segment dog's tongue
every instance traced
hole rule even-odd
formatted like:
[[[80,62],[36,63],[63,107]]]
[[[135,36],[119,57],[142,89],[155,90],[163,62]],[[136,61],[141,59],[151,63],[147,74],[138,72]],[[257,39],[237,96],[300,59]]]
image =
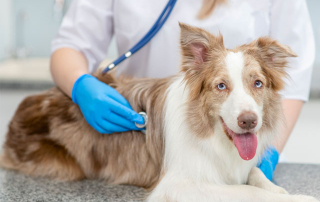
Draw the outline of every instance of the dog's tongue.
[[[255,134],[253,133],[247,133],[243,134],[235,134],[233,137],[234,142],[242,159],[246,160],[250,160],[255,156],[257,147],[257,138]]]

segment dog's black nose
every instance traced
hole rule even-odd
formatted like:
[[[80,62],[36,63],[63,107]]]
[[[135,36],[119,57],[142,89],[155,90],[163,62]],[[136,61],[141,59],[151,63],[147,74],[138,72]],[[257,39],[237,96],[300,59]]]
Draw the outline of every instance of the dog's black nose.
[[[243,129],[252,129],[256,127],[257,123],[257,115],[255,113],[251,112],[243,112],[238,118],[238,123],[239,127],[241,127]]]

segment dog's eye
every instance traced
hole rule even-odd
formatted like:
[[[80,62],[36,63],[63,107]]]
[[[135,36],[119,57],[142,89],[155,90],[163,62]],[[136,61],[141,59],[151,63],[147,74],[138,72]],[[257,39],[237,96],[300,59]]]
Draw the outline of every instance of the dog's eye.
[[[261,88],[263,84],[262,83],[260,80],[256,80],[255,83],[255,87],[257,88]]]
[[[226,85],[223,83],[219,83],[221,84],[217,84],[219,85],[217,86],[219,90],[225,90],[226,89]]]

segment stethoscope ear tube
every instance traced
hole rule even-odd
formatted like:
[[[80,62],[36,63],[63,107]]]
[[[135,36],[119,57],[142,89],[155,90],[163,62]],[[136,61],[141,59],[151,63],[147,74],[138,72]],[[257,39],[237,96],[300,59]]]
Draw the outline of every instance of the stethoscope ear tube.
[[[112,69],[135,53],[148,43],[156,34],[161,28],[164,24],[170,15],[177,1],[178,0],[169,0],[169,1],[157,20],[152,27],[144,37],[134,46],[128,51],[106,67],[102,72],[103,75],[105,73]]]

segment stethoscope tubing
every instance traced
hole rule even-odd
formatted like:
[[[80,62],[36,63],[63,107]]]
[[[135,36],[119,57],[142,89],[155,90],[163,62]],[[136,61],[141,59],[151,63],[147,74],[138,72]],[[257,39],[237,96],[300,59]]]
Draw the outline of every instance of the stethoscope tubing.
[[[132,55],[138,51],[150,41],[158,32],[162,27],[170,15],[174,7],[177,0],[169,0],[169,1],[157,20],[145,36],[134,46],[128,51],[124,54],[122,55],[112,63],[107,66],[102,72],[102,74],[103,74],[114,68],[116,66]],[[143,124],[139,124],[135,123],[135,125],[139,128],[145,128],[146,126],[148,121],[148,117],[146,113],[144,112],[140,112],[139,114],[143,117],[144,121],[144,123]],[[145,133],[147,133],[145,129],[141,131]]]
[[[102,71],[103,74],[114,68],[116,66],[131,56],[138,51],[150,41],[157,33],[162,27],[170,15],[177,1],[178,0],[169,0],[169,1],[162,12],[157,20],[145,36],[134,46],[128,51],[110,64]]]

